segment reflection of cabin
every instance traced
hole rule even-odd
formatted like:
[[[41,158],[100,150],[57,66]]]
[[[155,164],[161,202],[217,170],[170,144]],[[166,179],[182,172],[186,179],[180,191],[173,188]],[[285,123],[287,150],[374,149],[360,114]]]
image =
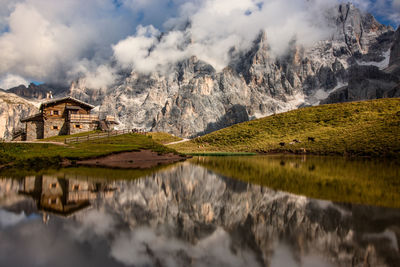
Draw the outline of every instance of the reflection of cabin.
[[[67,135],[90,131],[99,129],[104,130],[112,130],[116,123],[114,117],[106,116],[101,120],[98,115],[91,115],[90,113],[94,106],[71,97],[66,97],[58,99],[50,100],[41,104],[39,113],[20,120],[26,123],[25,132],[25,139],[29,141],[37,139],[41,139],[59,135]]]
[[[90,200],[93,200],[99,197],[104,197],[113,193],[114,189],[110,188],[107,184],[95,183],[72,179],[60,179],[56,177],[42,175],[44,176],[32,177],[27,177],[24,179],[23,188],[19,193],[30,196],[36,200],[38,210],[49,212],[60,215],[66,216],[90,206]]]

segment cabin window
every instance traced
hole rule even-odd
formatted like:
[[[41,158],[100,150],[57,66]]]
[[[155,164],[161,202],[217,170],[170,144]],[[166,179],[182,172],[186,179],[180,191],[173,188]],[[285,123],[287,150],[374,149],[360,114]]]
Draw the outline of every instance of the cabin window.
[[[50,198],[48,202],[50,203],[48,204],[57,204],[57,198]]]
[[[55,115],[59,115],[59,111],[58,110],[54,110],[56,111],[53,111],[54,116]]]
[[[51,183],[50,186],[50,188],[57,188],[57,183]]]
[[[77,128],[81,129],[83,127],[79,124],[77,124],[76,123],[75,128]]]
[[[73,185],[73,191],[78,191],[79,189],[79,185]]]
[[[59,126],[53,125],[52,128],[54,130],[59,130]]]

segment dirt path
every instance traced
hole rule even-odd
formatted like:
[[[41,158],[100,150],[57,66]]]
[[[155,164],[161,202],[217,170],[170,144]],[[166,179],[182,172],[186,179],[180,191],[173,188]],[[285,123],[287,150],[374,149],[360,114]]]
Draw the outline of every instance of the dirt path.
[[[192,139],[185,139],[178,141],[165,144],[166,145],[171,145],[187,142],[191,140]]]

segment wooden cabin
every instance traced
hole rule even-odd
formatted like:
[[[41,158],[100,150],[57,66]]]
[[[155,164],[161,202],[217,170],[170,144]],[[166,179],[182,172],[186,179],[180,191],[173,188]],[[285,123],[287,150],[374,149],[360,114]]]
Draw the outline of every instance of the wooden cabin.
[[[25,137],[26,141],[29,141],[46,138],[59,135],[68,135],[100,129],[105,130],[112,130],[112,129],[116,123],[114,117],[107,116],[101,121],[98,115],[91,115],[91,110],[95,107],[89,104],[71,97],[63,97],[65,98],[56,99],[47,101],[41,104],[39,113],[20,120],[26,123],[25,132]]]

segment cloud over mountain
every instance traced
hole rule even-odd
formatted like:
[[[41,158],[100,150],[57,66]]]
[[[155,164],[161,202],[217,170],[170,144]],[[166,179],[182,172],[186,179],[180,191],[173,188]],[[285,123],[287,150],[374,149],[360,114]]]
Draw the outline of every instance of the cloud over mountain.
[[[61,82],[68,83],[80,76],[85,76],[89,86],[96,88],[109,85],[116,79],[119,68],[128,69],[133,68],[142,72],[157,70],[166,71],[170,64],[187,57],[194,55],[220,69],[226,66],[233,57],[250,46],[256,35],[263,29],[266,33],[272,53],[278,55],[285,52],[290,41],[294,40],[303,45],[311,44],[330,35],[330,26],[324,12],[341,1],[315,0],[242,0],[238,1],[226,0],[192,0],[188,1],[178,0],[167,1],[159,0],[93,0],[89,1],[69,0],[50,1],[46,0],[0,0],[2,7],[0,14],[0,79],[4,82],[11,75],[16,75],[25,80],[37,80],[47,82]],[[387,10],[387,1],[377,1],[366,5],[364,0],[363,8],[381,7],[380,12]],[[399,8],[400,4],[398,0],[390,2],[392,8]],[[393,21],[399,19],[394,16]]]

